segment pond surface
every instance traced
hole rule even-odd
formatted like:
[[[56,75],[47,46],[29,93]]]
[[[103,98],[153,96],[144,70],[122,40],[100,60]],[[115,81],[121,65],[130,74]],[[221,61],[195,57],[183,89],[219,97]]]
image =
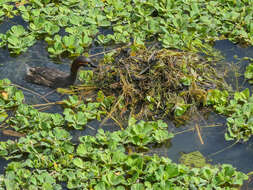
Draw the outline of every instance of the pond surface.
[[[211,112],[207,118],[199,115],[186,125],[178,128],[169,122],[170,130],[177,134],[172,140],[170,144],[150,150],[149,154],[156,153],[163,156],[167,156],[177,163],[182,153],[187,153],[199,150],[204,156],[208,158],[208,161],[214,164],[228,163],[231,164],[239,170],[247,173],[253,171],[253,142],[252,137],[247,143],[238,143],[234,145],[234,141],[225,141],[224,136],[226,129],[226,118]],[[10,79],[13,83],[23,87],[23,92],[25,96],[25,102],[28,104],[36,104],[45,103],[45,101],[35,94],[24,89],[28,89],[40,94],[44,95],[52,90],[49,88],[29,83],[24,80],[27,65],[32,66],[43,66],[55,68],[68,72],[69,68],[70,60],[66,59],[61,59],[63,64],[56,64],[53,60],[49,58],[46,48],[46,42],[39,41],[26,52],[16,57],[12,57],[6,49],[0,49],[0,79],[6,78]],[[216,42],[215,48],[219,50],[225,58],[224,66],[232,66],[228,70],[227,77],[226,77],[233,88],[241,90],[245,88],[252,88],[244,79],[243,75],[241,76],[237,75],[234,71],[239,67],[240,72],[244,72],[248,61],[239,61],[238,58],[247,57],[253,58],[253,47],[247,48],[243,48],[232,43],[226,40]],[[77,140],[79,136],[86,134],[94,135],[99,124],[98,122],[94,121],[89,124],[92,127],[88,127],[83,131],[73,131],[72,134],[75,140]],[[57,101],[63,98],[63,97],[55,92],[47,97],[48,101],[53,102]],[[3,32],[12,26],[12,23],[0,25],[0,32]],[[4,168],[7,163],[5,160],[1,159],[0,164],[0,173],[4,173]],[[60,112],[63,110],[59,107],[54,107],[46,111],[50,112]],[[108,124],[103,128],[106,130],[115,130],[115,126]],[[253,183],[251,184],[247,184],[242,189],[253,189]],[[190,128],[195,128],[196,125],[199,126],[200,134],[194,130],[189,131]],[[13,137],[2,136],[1,134],[0,140],[3,141]]]

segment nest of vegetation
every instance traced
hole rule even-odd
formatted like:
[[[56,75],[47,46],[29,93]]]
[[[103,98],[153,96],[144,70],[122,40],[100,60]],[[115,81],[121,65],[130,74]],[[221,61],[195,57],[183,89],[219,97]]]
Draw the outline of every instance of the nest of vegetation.
[[[220,76],[214,68],[214,60],[209,57],[201,56],[195,53],[184,52],[180,51],[164,49],[159,50],[155,49],[145,49],[138,50],[124,49],[109,57],[105,56],[104,60],[100,63],[98,69],[94,71],[93,85],[98,89],[103,91],[105,95],[115,96],[116,100],[112,112],[115,118],[128,118],[129,114],[138,118],[145,118],[160,119],[166,117],[172,119],[177,122],[182,123],[190,117],[193,110],[197,110],[205,108],[208,89],[212,89],[216,88],[223,89],[227,86],[222,76]]]

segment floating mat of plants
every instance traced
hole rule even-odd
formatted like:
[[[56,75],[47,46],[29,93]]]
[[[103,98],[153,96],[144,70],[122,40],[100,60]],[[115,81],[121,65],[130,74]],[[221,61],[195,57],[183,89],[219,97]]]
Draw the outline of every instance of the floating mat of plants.
[[[0,156],[10,161],[4,173],[0,175],[0,190],[38,189],[57,190],[64,189],[61,184],[66,184],[67,189],[92,189],[96,190],[109,189],[125,190],[130,189],[183,189],[196,188],[235,189],[239,188],[248,177],[246,174],[238,171],[230,165],[215,166],[211,167],[207,166],[200,168],[191,168],[181,164],[172,163],[170,159],[156,155],[150,156],[143,155],[142,150],[148,150],[151,144],[161,144],[173,138],[174,134],[168,132],[168,128],[167,124],[160,120],[156,121],[141,121],[137,122],[134,118],[130,118],[126,129],[113,132],[106,132],[100,128],[95,136],[86,135],[79,138],[79,144],[72,141],[73,136],[67,131],[69,127],[76,128],[71,124],[71,117],[65,114],[65,117],[58,114],[41,112],[23,103],[24,97],[23,93],[11,84],[10,80],[0,80],[0,112],[3,119],[7,117],[5,111],[17,108],[16,117],[10,116],[11,122],[0,120],[2,127],[7,127],[9,123],[15,131],[25,133],[18,140],[0,141]],[[77,100],[73,97],[65,101],[67,105],[76,105]],[[89,108],[89,103],[83,103],[81,107]],[[134,147],[136,152],[130,151],[129,146]],[[81,112],[85,114],[91,111],[85,109]],[[77,108],[72,107],[73,111]]]
[[[93,40],[100,45],[123,44],[133,41],[138,44],[143,44],[148,40],[158,40],[164,48],[174,48],[195,51],[203,51],[207,48],[211,48],[210,44],[219,39],[228,39],[234,42],[249,45],[253,45],[253,27],[252,22],[253,10],[252,12],[253,2],[248,0],[239,1],[212,1],[200,0],[196,1],[188,0],[172,0],[168,1],[154,0],[137,1],[137,0],[116,1],[112,0],[67,0],[63,1],[55,0],[2,0],[0,3],[0,22],[11,23],[9,18],[18,17],[22,19],[21,23],[25,23],[25,27],[19,24],[15,24],[5,32],[0,34],[0,47],[4,47],[9,49],[10,53],[15,54],[26,52],[28,48],[34,45],[38,39],[44,40],[48,45],[49,56],[54,57],[58,57],[64,54],[71,56],[75,56],[80,54],[93,44]],[[111,31],[106,33],[104,29]]]
[[[116,99],[112,111],[118,118],[122,118],[122,116],[131,114],[138,118],[146,117],[154,119],[168,117],[168,116],[177,122],[182,123],[188,119],[196,108],[200,109],[206,106],[208,90],[218,88],[227,90],[228,86],[222,77],[214,67],[215,61],[209,57],[200,56],[199,54],[174,50],[160,49],[152,49],[142,48],[138,50],[125,49],[117,52],[113,55],[105,57],[104,61],[101,62],[98,69],[94,71],[92,81],[96,89],[102,90],[106,95],[114,96]],[[88,88],[92,88],[89,83]]]

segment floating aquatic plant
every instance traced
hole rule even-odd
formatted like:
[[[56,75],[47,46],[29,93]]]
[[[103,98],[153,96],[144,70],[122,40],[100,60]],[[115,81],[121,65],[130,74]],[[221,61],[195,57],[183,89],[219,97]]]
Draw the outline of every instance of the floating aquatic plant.
[[[252,123],[253,114],[252,109],[253,111],[253,98],[250,94],[249,89],[245,89],[244,91],[240,92],[235,92],[232,99],[228,96],[228,92],[224,91],[223,92],[218,90],[212,91],[209,92],[208,97],[208,101],[209,105],[213,105],[213,106],[218,113],[228,116],[227,121],[227,132],[225,135],[226,140],[240,140],[247,141],[253,134],[253,121]]]
[[[134,152],[127,154],[127,149],[132,146],[143,148],[143,144],[148,148],[149,143],[160,143],[168,140],[174,136],[167,131],[167,125],[161,121],[155,122],[138,121],[131,119],[127,128],[124,131],[106,132],[100,128],[95,136],[82,136],[78,145],[72,143],[70,134],[65,130],[59,127],[46,131],[39,131],[21,138],[17,141],[0,142],[0,155],[8,159],[19,158],[19,162],[13,161],[8,164],[5,174],[1,175],[0,187],[4,189],[7,188],[24,189],[37,188],[62,189],[58,182],[66,182],[67,188],[72,189],[80,188],[109,189],[134,189],[138,188],[147,189],[158,189],[163,188],[167,189],[198,188],[223,188],[232,189],[236,186],[240,187],[245,179],[249,178],[244,174],[237,171],[230,165],[214,166],[210,167],[206,166],[202,168],[190,168],[183,165],[172,163],[170,159],[155,155],[151,156],[146,156],[142,153]],[[143,129],[142,126],[148,127],[145,131],[138,129]]]
[[[136,44],[143,44],[148,41],[157,40],[166,48],[175,48],[194,51],[201,51],[208,52],[211,47],[212,42],[219,39],[227,39],[244,44],[253,45],[253,30],[252,17],[253,19],[252,1],[208,1],[202,0],[198,1],[184,0],[160,1],[156,0],[138,1],[104,1],[100,0],[96,1],[90,0],[84,2],[79,0],[53,1],[36,0],[28,1],[11,0],[0,2],[0,21],[18,14],[27,24],[28,36],[26,36],[29,43],[22,43],[23,51],[32,45],[31,41],[35,41],[34,36],[38,39],[45,39],[48,43],[48,50],[51,56],[55,57],[60,55],[65,52],[71,56],[79,55],[91,45],[92,39],[100,44],[106,45],[128,43],[132,41]],[[8,38],[13,38],[5,34],[1,34],[2,46],[8,47],[12,53],[22,53],[16,49],[21,48],[19,43],[14,41],[10,47],[8,44]],[[61,33],[61,40],[55,37]],[[105,29],[110,32],[102,32]],[[64,30],[65,33],[59,32]]]
[[[0,80],[2,109],[7,108],[19,107],[15,111],[15,117],[10,117],[7,122],[13,128],[26,134],[17,140],[9,140],[4,142],[0,142],[0,155],[10,161],[5,171],[1,176],[0,185],[0,189],[32,189],[36,188],[47,189],[62,189],[62,185],[58,184],[63,182],[67,184],[67,188],[72,189],[80,188],[107,189],[134,189],[138,188],[147,189],[154,189],[159,188],[171,189],[208,188],[224,188],[231,189],[241,186],[244,180],[248,179],[247,175],[237,171],[230,165],[214,166],[210,167],[206,166],[202,168],[190,168],[183,165],[172,163],[170,159],[162,157],[156,155],[150,156],[143,155],[143,150],[148,150],[151,144],[155,143],[159,144],[170,140],[174,135],[168,132],[168,128],[167,124],[160,120],[156,121],[138,121],[133,118],[129,120],[128,125],[126,129],[113,132],[106,132],[100,128],[95,136],[81,136],[78,142],[71,141],[72,137],[67,130],[66,122],[70,122],[60,114],[51,114],[40,112],[31,107],[22,103],[23,98],[15,98],[16,92],[22,93],[10,85],[10,81],[6,80]],[[71,109],[78,116],[78,111],[83,114],[88,113],[92,115],[98,113],[95,109],[99,108],[98,105],[110,105],[111,99],[107,99],[103,93],[99,92],[98,101],[102,103],[85,103],[76,96],[72,96],[67,100],[63,102],[67,110]],[[237,94],[236,98],[239,102],[245,99]],[[11,101],[13,106],[7,106]],[[136,152],[130,151],[133,147]]]
[[[246,68],[246,70],[244,74],[245,78],[248,79],[249,83],[252,84],[253,84],[253,63],[249,64]]]

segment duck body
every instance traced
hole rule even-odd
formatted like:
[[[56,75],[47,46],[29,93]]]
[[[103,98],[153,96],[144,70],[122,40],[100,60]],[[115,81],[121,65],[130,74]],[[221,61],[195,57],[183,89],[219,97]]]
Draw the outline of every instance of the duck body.
[[[66,87],[75,83],[76,78],[72,77],[68,74],[64,72],[60,71],[56,69],[49,68],[43,67],[28,67],[27,71],[26,80],[33,83],[45,86],[52,87],[50,88]]]
[[[41,85],[50,87],[52,88],[67,87],[74,84],[75,81],[77,76],[78,70],[81,66],[85,66],[96,67],[93,63],[89,58],[82,56],[78,56],[73,62],[71,66],[70,73],[66,73],[62,71],[56,69],[44,67],[27,67],[27,73],[25,79],[30,82],[33,83]]]

